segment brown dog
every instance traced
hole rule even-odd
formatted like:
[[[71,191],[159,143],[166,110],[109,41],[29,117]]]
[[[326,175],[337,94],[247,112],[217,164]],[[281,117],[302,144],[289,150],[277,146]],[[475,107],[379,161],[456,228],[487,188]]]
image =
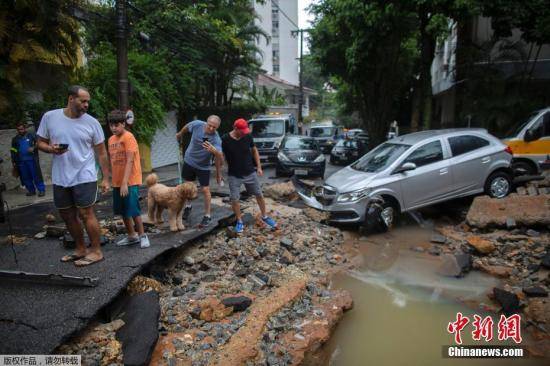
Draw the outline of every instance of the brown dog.
[[[162,213],[165,208],[168,209],[170,230],[173,231],[184,230],[185,228],[182,222],[182,217],[183,209],[187,201],[197,198],[197,189],[194,183],[189,182],[178,185],[175,187],[169,187],[158,182],[158,176],[154,173],[147,176],[145,181],[148,188],[148,217],[151,223],[162,224]]]

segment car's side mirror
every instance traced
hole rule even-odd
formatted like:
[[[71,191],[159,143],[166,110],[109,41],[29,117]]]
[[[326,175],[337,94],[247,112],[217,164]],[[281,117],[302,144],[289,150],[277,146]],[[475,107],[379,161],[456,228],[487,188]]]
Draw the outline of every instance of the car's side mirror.
[[[394,174],[401,173],[408,171],[415,170],[417,167],[415,163],[410,162],[406,162],[395,170],[394,173]]]
[[[524,139],[525,142],[529,142],[534,141],[540,138],[540,135],[538,127],[537,129],[529,129],[525,132]]]

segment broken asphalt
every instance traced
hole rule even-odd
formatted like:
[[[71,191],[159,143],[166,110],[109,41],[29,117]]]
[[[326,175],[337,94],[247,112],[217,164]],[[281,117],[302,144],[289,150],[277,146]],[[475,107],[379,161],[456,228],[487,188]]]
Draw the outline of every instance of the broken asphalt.
[[[225,207],[212,205],[212,225],[202,229],[195,228],[203,216],[202,198],[200,194],[198,199],[193,202],[194,208],[183,232],[150,234],[151,247],[142,250],[139,246],[118,247],[112,242],[103,247],[105,260],[87,267],[78,268],[72,263],[62,263],[59,258],[70,252],[62,246],[60,240],[47,238],[41,240],[29,239],[22,244],[11,245],[5,244],[0,245],[0,270],[6,270],[88,277],[95,277],[99,279],[97,287],[84,287],[35,283],[0,278],[0,354],[50,354],[59,345],[84,327],[103,308],[114,300],[125,288],[129,281],[162,254],[177,248],[187,246],[195,240],[209,233],[232,216],[231,210]],[[38,204],[17,209],[9,213],[13,234],[31,237],[42,229],[45,214],[56,211],[52,202],[43,202]],[[113,217],[110,205],[110,195],[105,195],[95,208],[99,218]],[[7,223],[0,225],[0,236],[5,237],[9,230]],[[146,194],[144,189],[140,192],[142,197]]]

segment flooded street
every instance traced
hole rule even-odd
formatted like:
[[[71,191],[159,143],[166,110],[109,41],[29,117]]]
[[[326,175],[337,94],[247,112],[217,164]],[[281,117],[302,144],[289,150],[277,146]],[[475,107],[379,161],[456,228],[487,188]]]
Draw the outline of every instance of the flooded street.
[[[451,359],[442,357],[442,345],[453,345],[453,336],[446,331],[447,324],[455,320],[457,311],[468,317],[477,314],[483,317],[489,314],[479,310],[479,306],[469,307],[465,303],[478,304],[488,299],[483,295],[499,283],[497,279],[475,271],[460,279],[444,277],[436,274],[441,258],[410,250],[428,244],[432,231],[414,226],[399,227],[389,233],[360,238],[357,234],[349,235],[346,244],[350,244],[360,251],[363,257],[363,264],[353,271],[336,276],[333,280],[333,287],[347,290],[353,295],[354,308],[346,314],[328,343],[323,348],[321,352],[309,360],[309,365],[491,365],[543,365],[548,360],[538,359]],[[462,333],[464,344],[486,345],[485,341],[472,341],[471,336],[472,327],[470,323]],[[492,313],[495,322],[494,331],[496,340],[498,316]],[[526,330],[522,329],[524,341],[528,338]],[[499,340],[491,342],[496,345],[504,345]]]

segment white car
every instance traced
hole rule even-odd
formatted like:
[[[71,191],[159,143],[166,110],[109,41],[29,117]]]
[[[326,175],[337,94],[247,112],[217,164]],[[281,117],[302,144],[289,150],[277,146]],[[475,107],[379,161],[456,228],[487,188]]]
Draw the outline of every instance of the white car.
[[[368,227],[378,227],[382,229],[391,227],[397,214],[456,198],[485,192],[492,197],[501,198],[509,194],[512,188],[512,172],[510,168],[512,157],[511,150],[494,136],[488,134],[486,130],[468,128],[424,131],[401,136],[383,143],[352,164],[335,173],[327,179],[324,185],[309,189],[298,180],[294,180],[299,195],[307,205],[330,213],[330,221],[344,223],[364,223]]]

